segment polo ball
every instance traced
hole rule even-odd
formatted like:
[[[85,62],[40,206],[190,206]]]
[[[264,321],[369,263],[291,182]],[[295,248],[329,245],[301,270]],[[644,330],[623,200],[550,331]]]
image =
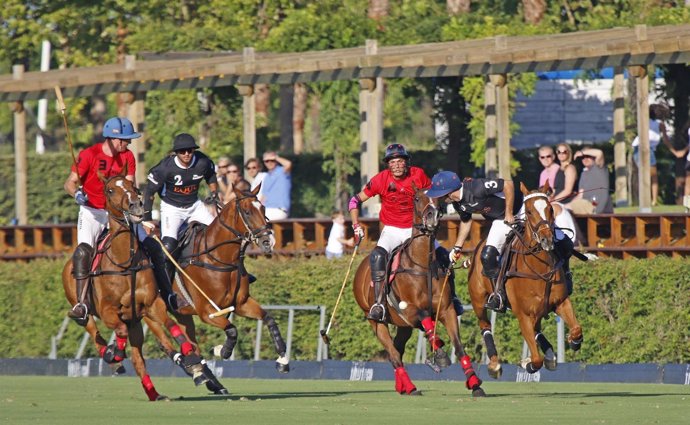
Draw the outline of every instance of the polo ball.
[[[402,310],[404,310],[408,307],[408,303],[404,301],[401,301],[399,304],[399,308]]]

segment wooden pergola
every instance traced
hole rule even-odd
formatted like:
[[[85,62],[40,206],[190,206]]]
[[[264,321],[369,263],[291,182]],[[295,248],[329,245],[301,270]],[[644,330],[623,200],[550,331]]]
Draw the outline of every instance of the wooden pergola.
[[[614,119],[616,190],[618,200],[627,198],[625,177],[624,102],[624,68],[628,68],[629,74],[636,82],[641,164],[639,194],[641,212],[651,209],[647,65],[690,63],[690,24],[652,27],[643,26],[563,34],[512,37],[500,36],[485,39],[384,47],[371,40],[362,47],[324,51],[276,54],[255,52],[253,48],[245,48],[242,53],[202,58],[146,61],[128,55],[124,64],[25,73],[22,65],[14,65],[12,75],[0,75],[0,101],[13,103],[15,133],[17,214],[20,224],[26,223],[26,139],[24,101],[55,97],[54,86],[60,86],[66,97],[83,97],[116,93],[129,93],[127,114],[138,128],[144,128],[144,104],[146,91],[188,89],[237,85],[244,99],[244,158],[256,156],[254,113],[254,84],[289,84],[344,80],[360,80],[361,140],[361,179],[365,182],[379,170],[378,148],[383,138],[383,80],[387,78],[419,78],[445,76],[486,76],[486,175],[509,176],[510,150],[508,103],[508,74],[541,71],[614,68]],[[135,152],[140,162],[138,170],[145,171],[142,152]]]

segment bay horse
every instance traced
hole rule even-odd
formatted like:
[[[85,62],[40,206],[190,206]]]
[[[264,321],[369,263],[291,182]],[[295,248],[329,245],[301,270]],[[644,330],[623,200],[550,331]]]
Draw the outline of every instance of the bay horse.
[[[435,255],[435,236],[442,214],[437,205],[435,200],[426,196],[425,191],[414,187],[414,220],[412,236],[391,254],[392,259],[389,263],[390,274],[387,301],[390,314],[387,315],[387,323],[380,323],[373,320],[368,320],[376,336],[384,347],[395,372],[395,390],[402,395],[421,395],[409,377],[402,360],[406,344],[415,328],[423,330],[432,348],[436,367],[446,367],[450,365],[450,359],[442,348],[444,343],[436,333],[435,316],[443,323],[452,342],[466,378],[466,388],[472,391],[473,396],[485,396],[480,380],[473,369],[470,358],[465,351],[460,337],[457,316],[451,300],[450,287],[442,273],[439,273]],[[353,291],[356,301],[366,316],[374,302],[369,255],[360,264],[354,278]],[[396,326],[397,332],[393,340],[389,331],[388,324]]]
[[[205,375],[201,359],[179,325],[167,315],[165,303],[159,295],[150,262],[144,253],[135,234],[135,228],[143,220],[144,210],[140,192],[131,181],[125,178],[127,167],[121,173],[107,179],[99,174],[99,178],[103,181],[109,224],[108,234],[96,251],[96,258],[92,267],[86,300],[90,313],[84,329],[90,334],[100,356],[109,364],[118,363],[126,357],[125,350],[128,338],[131,346],[131,360],[134,368],[150,401],[163,400],[168,398],[158,393],[147,372],[142,350],[144,335],[141,320],[145,320],[167,355],[193,377],[197,386],[209,379]],[[62,278],[65,295],[71,306],[77,303],[76,282],[73,275],[73,266],[71,258],[63,267]],[[100,334],[94,316],[99,318],[107,327],[115,332],[116,339],[110,346]],[[182,354],[175,349],[165,333],[166,327],[180,345]]]
[[[521,332],[530,350],[530,357],[521,360],[520,365],[529,373],[534,373],[544,366],[549,370],[556,370],[557,362],[552,345],[541,332],[541,320],[553,311],[563,318],[569,329],[568,341],[570,348],[576,351],[580,349],[583,338],[581,326],[577,320],[570,300],[561,260],[554,250],[555,244],[554,212],[548,197],[549,188],[548,183],[539,189],[530,192],[521,182],[520,188],[524,196],[524,231],[515,230],[519,225],[513,227],[514,238],[506,244],[503,250],[500,272],[497,279],[505,279],[505,288],[509,305],[520,326]],[[494,378],[498,379],[503,372],[493,338],[491,323],[484,307],[488,295],[492,293],[492,285],[489,279],[483,275],[480,254],[486,241],[484,240],[477,245],[472,256],[468,278],[469,292],[474,312],[477,317],[489,359],[488,372]]]
[[[245,250],[254,242],[268,255],[272,253],[275,242],[272,229],[265,216],[263,207],[257,198],[259,186],[252,191],[233,187],[233,195],[224,206],[218,205],[219,211],[217,217],[205,228],[193,230],[187,239],[181,234],[179,246],[175,251],[184,272],[176,273],[173,287],[179,297],[184,297],[190,305],[181,308],[175,315],[195,343],[195,329],[192,315],[198,315],[202,321],[224,331],[226,339],[223,344],[214,347],[213,353],[225,359],[230,357],[237,342],[238,333],[236,326],[228,319],[229,313],[218,314],[219,309],[234,308],[234,313],[240,316],[262,321],[267,325],[278,356],[276,367],[280,373],[289,373],[289,361],[286,356],[286,345],[275,321],[250,294],[249,276],[244,266]]]

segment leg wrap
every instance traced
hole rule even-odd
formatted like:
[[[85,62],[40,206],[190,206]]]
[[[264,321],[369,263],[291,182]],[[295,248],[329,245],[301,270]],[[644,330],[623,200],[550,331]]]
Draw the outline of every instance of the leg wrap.
[[[467,389],[471,390],[475,390],[481,385],[482,381],[477,377],[475,372],[472,367],[471,360],[468,355],[466,355],[460,358],[460,363],[466,377],[466,385]]]
[[[228,359],[231,355],[237,342],[238,337],[238,333],[237,329],[233,324],[229,324],[224,330],[226,336],[226,340],[223,345],[221,349],[221,357],[224,359]]]
[[[444,343],[437,334],[434,334],[435,328],[435,324],[434,320],[430,317],[426,317],[421,321],[422,325],[425,331],[426,336],[433,350],[435,351],[443,347]]]
[[[142,379],[142,385],[150,401],[155,401],[158,399],[159,395],[156,390],[151,380],[149,375],[147,373]]]
[[[276,352],[282,357],[284,357],[286,352],[286,345],[280,333],[280,331],[274,319],[270,315],[266,314],[263,320],[268,328],[275,345]]]
[[[110,364],[120,362],[126,358],[126,354],[124,349],[120,349],[113,345],[108,345],[110,346],[100,348],[100,354],[104,361]]]
[[[409,394],[416,390],[415,386],[412,382],[404,367],[402,366],[395,369],[395,389],[398,393],[402,394],[404,393]]]
[[[120,350],[124,350],[126,346],[127,340],[127,338],[122,338],[118,336],[116,336],[116,340],[117,348]]]
[[[535,339],[538,344],[543,352],[546,353],[549,349],[553,350],[553,347],[543,334],[540,331],[535,337]]]
[[[487,356],[490,358],[494,356],[497,356],[497,350],[494,341],[493,335],[491,331],[487,329],[483,331],[482,332],[483,339],[487,350]]]
[[[485,245],[481,252],[480,257],[483,268],[483,274],[488,277],[495,280],[498,275],[499,271],[499,260],[498,262],[499,253],[496,247],[487,245]]]

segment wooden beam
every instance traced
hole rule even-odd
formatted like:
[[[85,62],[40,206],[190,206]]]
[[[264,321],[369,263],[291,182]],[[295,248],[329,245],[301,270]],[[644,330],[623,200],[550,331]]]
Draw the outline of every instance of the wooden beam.
[[[14,147],[15,169],[15,212],[18,225],[25,225],[28,223],[27,175],[28,170],[27,163],[26,128],[26,113],[22,102],[17,102],[13,105],[14,125]],[[18,81],[22,80],[24,73],[24,65],[13,65],[13,78]]]
[[[623,68],[618,67],[614,69],[613,90],[613,121],[614,143],[614,154],[615,194],[615,206],[620,207],[628,205],[627,174],[626,142],[625,137],[625,100],[624,93],[625,79],[623,73]]]
[[[650,164],[651,154],[649,140],[649,103],[648,99],[649,93],[649,79],[646,66],[631,66],[629,70],[630,75],[635,78],[637,99],[637,126],[639,141],[639,146],[638,187],[640,212],[651,212],[651,175]]]
[[[251,158],[257,157],[256,140],[256,102],[254,90],[254,85],[240,85],[238,89],[243,98],[243,151],[244,163]],[[246,47],[243,51],[243,59],[248,62],[254,61],[255,55],[254,48]],[[243,177],[248,178],[246,169]]]

